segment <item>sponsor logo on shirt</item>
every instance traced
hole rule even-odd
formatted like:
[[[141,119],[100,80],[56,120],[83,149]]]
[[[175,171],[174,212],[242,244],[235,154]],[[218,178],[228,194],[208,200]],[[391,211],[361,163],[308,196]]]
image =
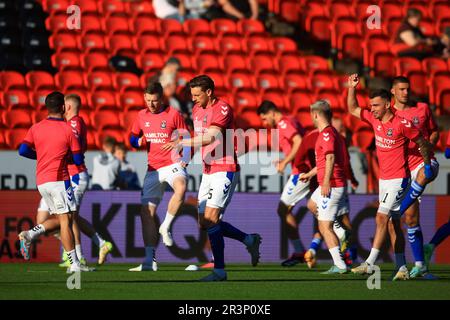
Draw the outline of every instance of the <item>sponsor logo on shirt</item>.
[[[330,140],[329,133],[323,133],[323,140],[327,142]]]
[[[207,123],[207,115],[205,115],[203,119],[203,124],[206,125]]]
[[[279,122],[279,127],[282,129],[286,129],[287,125],[284,120],[283,120]]]
[[[381,125],[378,125],[377,127],[377,131],[381,131],[382,128]]]
[[[145,127],[150,127],[150,122],[145,122]]]
[[[414,117],[413,117],[412,121],[414,125],[418,125],[419,123],[420,122],[418,117],[416,116]]]
[[[405,119],[400,122],[406,126],[404,127],[410,128],[411,127],[411,123]]]
[[[165,120],[164,119],[161,123],[161,129],[165,129],[167,126],[167,124]]]
[[[392,137],[393,135],[393,129],[391,128],[390,127],[387,131],[386,135],[389,137]]]
[[[221,112],[223,115],[227,115],[228,111],[228,107],[226,106],[221,106],[222,109]]]

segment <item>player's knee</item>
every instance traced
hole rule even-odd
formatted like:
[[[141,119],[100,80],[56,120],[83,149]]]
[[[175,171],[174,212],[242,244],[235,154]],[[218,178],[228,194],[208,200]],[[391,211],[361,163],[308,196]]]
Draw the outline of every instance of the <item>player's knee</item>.
[[[315,202],[311,200],[310,199],[307,203],[307,207],[309,211],[313,213],[315,216],[317,213],[317,206]]]
[[[384,225],[384,226],[388,224],[389,218],[387,214],[379,213],[377,213],[376,218],[376,224],[380,226],[380,225]]]
[[[284,202],[280,201],[277,210],[277,212],[280,218],[285,218],[289,212],[289,208]]]

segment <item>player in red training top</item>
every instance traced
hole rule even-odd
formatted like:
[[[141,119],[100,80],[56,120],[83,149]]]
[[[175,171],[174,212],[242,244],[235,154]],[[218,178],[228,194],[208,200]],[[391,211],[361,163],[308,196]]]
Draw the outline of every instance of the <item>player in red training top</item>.
[[[404,252],[404,241],[401,226],[399,211],[401,202],[409,183],[410,172],[407,165],[407,147],[411,139],[418,144],[424,161],[427,165],[431,163],[430,157],[431,147],[416,127],[410,122],[393,114],[390,108],[390,93],[385,90],[376,90],[369,94],[371,110],[361,109],[358,104],[356,97],[356,87],[359,82],[358,74],[353,74],[348,78],[349,88],[347,102],[350,113],[371,125],[375,133],[376,147],[380,169],[379,192],[379,206],[376,218],[376,230],[370,255],[365,262],[351,271],[360,274],[371,273],[387,233],[389,219],[392,218],[397,240],[394,246],[396,250],[396,264],[398,268],[393,280],[409,278]]]
[[[415,265],[410,273],[410,278],[423,277],[427,272],[427,267],[424,261],[423,235],[420,227],[419,216],[419,198],[425,189],[426,185],[432,181],[437,177],[439,170],[439,164],[432,153],[431,166],[426,165],[423,160],[419,150],[417,144],[411,141],[408,146],[408,165],[411,172],[411,177],[412,183],[407,193],[400,206],[400,215],[405,214],[405,222],[407,226],[408,240],[411,246],[415,261]],[[431,144],[434,147],[439,140],[439,133],[438,128],[431,111],[427,104],[423,103],[418,103],[414,107],[409,105],[410,83],[408,78],[400,76],[393,79],[391,91],[394,97],[394,103],[393,110],[395,114],[411,122],[414,126],[420,130],[423,135]],[[390,223],[390,228],[391,242],[395,243],[395,234]]]
[[[25,259],[29,259],[29,248],[32,241],[46,231],[50,231],[60,227],[61,241],[65,251],[67,252],[70,263],[69,272],[80,271],[90,271],[85,265],[81,265],[76,255],[74,237],[71,227],[73,218],[72,213],[76,211],[76,204],[67,167],[68,156],[73,156],[73,162],[77,165],[83,165],[84,157],[78,140],[64,120],[63,116],[65,103],[63,94],[59,92],[51,92],[44,101],[48,111],[48,118],[32,126],[25,137],[19,149],[19,154],[28,158],[37,159],[36,179],[38,190],[49,207],[51,214],[57,215],[57,219],[50,219],[36,226],[30,230],[21,232],[19,236],[20,240],[21,252]]]
[[[200,75],[190,80],[189,85],[194,104],[193,113],[195,137],[176,141],[167,144],[164,149],[176,149],[182,146],[195,147],[201,147],[203,163],[203,173],[198,195],[199,221],[200,227],[207,230],[214,258],[214,268],[211,274],[201,279],[201,281],[223,281],[227,279],[224,260],[224,236],[240,241],[246,245],[252,259],[252,265],[256,267],[260,256],[259,249],[261,238],[259,234],[246,234],[221,219],[227,206],[230,201],[239,178],[239,166],[236,152],[237,146],[229,143],[232,139],[226,139],[226,135],[234,136],[233,109],[225,102],[214,95],[214,81],[208,75]]]
[[[77,207],[77,211],[73,215],[73,221],[72,228],[75,239],[75,247],[78,259],[83,264],[87,263],[82,253],[80,233],[80,229],[85,234],[92,239],[95,244],[99,247],[99,252],[98,265],[104,264],[107,254],[111,252],[113,247],[112,243],[104,240],[95,230],[91,224],[78,213],[83,196],[86,191],[89,184],[89,175],[85,163],[78,166],[72,163],[68,163],[68,169],[71,183],[74,194]],[[72,130],[75,135],[78,139],[83,155],[87,150],[87,129],[83,118],[79,116],[79,111],[81,107],[81,99],[79,95],[75,94],[69,94],[65,96],[65,111],[64,115],[67,124]],[[41,198],[36,218],[37,224],[41,224],[46,220],[50,218],[50,210],[44,199],[45,198]],[[70,265],[67,254],[64,250],[62,261],[59,267],[69,267]]]
[[[173,155],[170,150],[162,150],[161,147],[173,139],[177,135],[183,135],[188,132],[183,118],[179,112],[170,106],[163,104],[163,88],[159,82],[151,82],[145,91],[144,96],[147,107],[139,112],[131,128],[130,144],[137,149],[145,138],[148,155],[148,169],[144,180],[141,198],[142,205],[141,216],[143,237],[145,248],[145,258],[142,264],[135,268],[128,269],[131,271],[157,271],[157,265],[155,255],[156,247],[160,233],[166,246],[173,246],[173,240],[170,232],[171,224],[184,200],[187,182],[186,166],[179,154]],[[165,186],[165,182],[173,188],[174,192],[169,202],[164,222],[159,227],[159,235],[156,216],[156,210],[162,198]],[[185,151],[190,154],[191,150]]]
[[[284,115],[273,102],[267,100],[262,102],[256,111],[265,127],[276,128],[278,132],[280,150],[284,153],[285,158],[276,162],[276,168],[279,174],[283,174],[287,165],[291,164],[292,171],[284,188],[278,206],[277,212],[283,223],[286,225],[287,235],[294,248],[294,253],[286,260],[281,263],[282,266],[293,266],[304,261],[304,248],[299,238],[298,225],[295,218],[292,213],[293,209],[298,202],[308,195],[309,191],[309,183],[305,183],[299,180],[300,173],[305,173],[305,171],[300,172],[294,164],[295,157],[299,150],[302,142],[302,137],[305,131],[295,117]]]
[[[316,167],[307,173],[300,178],[305,181],[316,175],[318,180],[319,186],[314,192],[310,200],[316,204],[317,210],[317,217],[319,225],[319,230],[324,238],[333,260],[334,264],[325,274],[340,274],[348,272],[347,267],[340,253],[339,240],[333,229],[339,211],[345,204],[346,187],[347,183],[345,166],[345,143],[336,130],[331,124],[332,116],[331,108],[329,104],[326,100],[319,100],[311,105],[311,117],[315,126],[320,131],[315,145]]]

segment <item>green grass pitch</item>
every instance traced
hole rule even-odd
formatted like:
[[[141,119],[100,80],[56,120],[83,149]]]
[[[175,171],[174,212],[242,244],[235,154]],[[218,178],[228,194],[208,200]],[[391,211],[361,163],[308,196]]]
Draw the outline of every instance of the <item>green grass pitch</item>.
[[[21,263],[19,264],[0,264],[0,299],[128,299],[137,300],[141,299],[158,300],[220,300],[224,299],[239,300],[253,299],[257,300],[344,299],[390,300],[395,299],[450,299],[450,265],[432,265],[432,272],[439,280],[426,280],[420,279],[398,282],[389,281],[393,268],[391,264],[382,265],[381,290],[369,290],[366,285],[366,277],[352,274],[338,275],[323,275],[319,273],[328,269],[329,264],[322,264],[317,268],[309,271],[304,264],[287,269],[275,264],[262,264],[254,268],[248,265],[240,264],[227,265],[228,281],[217,283],[199,283],[198,279],[208,274],[209,270],[195,271],[185,271],[186,264],[159,264],[159,272],[127,272],[128,268],[136,266],[126,264],[107,264],[98,268],[95,272],[81,273],[81,290],[69,290],[65,284],[69,275],[55,264]]]

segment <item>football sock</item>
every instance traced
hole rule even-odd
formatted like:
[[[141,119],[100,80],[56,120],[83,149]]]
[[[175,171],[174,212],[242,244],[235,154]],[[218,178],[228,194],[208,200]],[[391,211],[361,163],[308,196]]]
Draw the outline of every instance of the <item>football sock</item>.
[[[220,223],[215,225],[207,229],[208,236],[210,241],[211,248],[214,256],[214,268],[217,269],[224,269],[225,265],[224,260],[224,240],[222,231]]]
[[[146,246],[145,249],[145,256],[144,263],[142,264],[148,265],[152,265],[153,261],[153,257],[155,256],[155,248],[151,246]]]
[[[336,247],[328,249],[333,259],[334,265],[338,267],[340,269],[346,269],[346,265],[341,255],[339,246]]]
[[[230,224],[224,221],[220,221],[219,223],[222,231],[223,236],[229,238],[242,242],[246,239],[247,234],[238,229]]]
[[[340,242],[343,242],[345,240],[346,236],[346,230],[342,227],[340,223],[335,223],[337,222],[333,223],[333,230]]]
[[[449,236],[450,232],[450,221],[443,225],[438,229],[430,242],[430,244],[433,244],[435,248],[437,246],[444,240]]]
[[[292,243],[294,247],[295,253],[303,253],[305,250],[303,244],[302,244],[300,239],[295,239],[290,241],[292,242]]]
[[[30,230],[28,230],[29,236],[30,236],[32,240],[36,239],[36,238],[45,233],[45,227],[41,224],[35,226]]]
[[[379,254],[380,250],[375,248],[372,248],[368,258],[367,258],[366,262],[370,265],[374,265],[376,261]]]
[[[319,248],[320,250],[321,242],[322,244],[322,239],[320,238],[313,238],[312,242],[311,242],[309,250],[310,250],[313,252],[314,256]]]
[[[67,253],[68,259],[71,265],[75,264],[79,264],[79,261],[76,254],[76,250],[74,249],[68,252]]]
[[[75,249],[78,260],[81,260],[83,257],[81,246],[82,245],[79,244],[75,245]]]
[[[417,266],[417,262],[419,262],[418,266],[422,266],[424,261],[423,239],[423,235],[421,230],[420,225],[418,225],[414,227],[408,227],[407,230],[408,236],[408,240],[411,246],[412,252],[413,250],[413,255]]]
[[[166,212],[166,215],[164,220],[162,224],[162,226],[168,230],[170,230],[171,225],[175,217],[175,215],[168,212]]]
[[[100,248],[104,245],[105,241],[98,233],[95,233],[91,238],[92,241]]]
[[[399,269],[404,266],[406,265],[406,261],[405,254],[403,253],[395,253],[396,268]]]
[[[425,186],[420,185],[417,181],[413,181],[406,195],[401,204],[400,209],[400,214],[403,215],[406,210],[412,205],[423,192],[425,190]]]

